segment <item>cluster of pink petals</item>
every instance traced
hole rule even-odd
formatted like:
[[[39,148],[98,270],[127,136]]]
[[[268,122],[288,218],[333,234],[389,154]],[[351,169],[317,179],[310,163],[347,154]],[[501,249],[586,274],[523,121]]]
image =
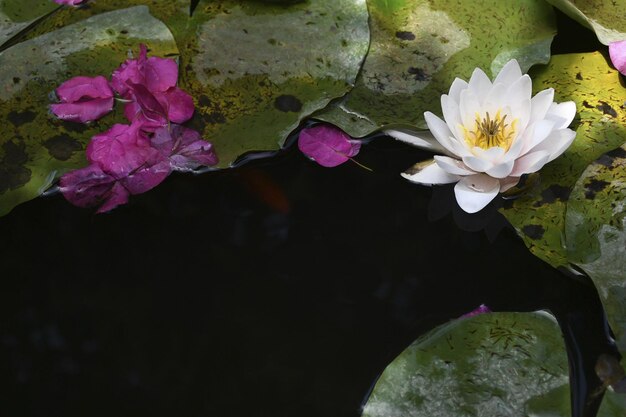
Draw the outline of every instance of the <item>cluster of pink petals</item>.
[[[146,192],[160,183],[173,171],[190,171],[206,165],[215,165],[218,160],[211,144],[203,139],[198,132],[180,125],[192,117],[194,110],[193,100],[187,93],[177,87],[178,67],[174,60],[155,57],[147,58],[147,49],[143,44],[138,59],[129,59],[113,72],[110,84],[104,77],[74,77],[57,88],[56,93],[60,103],[52,104],[51,111],[63,120],[86,123],[98,119],[113,109],[114,91],[126,102],[124,112],[130,124],[116,124],[106,132],[95,135],[87,147],[86,154],[90,166],[67,173],[60,179],[60,189],[67,200],[80,207],[100,206],[98,212],[105,212],[127,202],[130,195]]]

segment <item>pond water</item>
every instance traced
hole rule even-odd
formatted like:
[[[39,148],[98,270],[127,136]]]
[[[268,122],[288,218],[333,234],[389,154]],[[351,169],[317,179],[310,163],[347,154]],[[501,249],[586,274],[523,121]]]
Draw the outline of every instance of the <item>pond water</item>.
[[[486,216],[464,216],[454,206],[451,188],[418,188],[397,176],[403,168],[428,155],[383,137],[366,146],[357,159],[374,170],[373,174],[351,163],[331,170],[315,165],[292,148],[275,159],[255,161],[238,169],[194,177],[175,175],[155,191],[133,198],[129,205],[104,216],[70,206],[59,194],[20,206],[0,221],[0,252],[5,273],[0,292],[0,383],[4,394],[3,409],[14,415],[178,415],[357,416],[371,386],[387,364],[419,335],[484,303],[496,311],[530,311],[549,308],[563,325],[568,345],[577,363],[573,377],[583,406],[586,402],[587,383],[597,384],[592,368],[599,352],[613,352],[604,332],[604,317],[594,288],[587,280],[570,278],[534,257],[494,209]]]

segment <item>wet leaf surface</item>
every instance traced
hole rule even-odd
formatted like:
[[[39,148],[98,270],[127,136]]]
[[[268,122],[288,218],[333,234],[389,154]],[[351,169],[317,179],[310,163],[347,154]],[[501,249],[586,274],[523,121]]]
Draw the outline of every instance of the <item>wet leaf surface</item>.
[[[626,352],[626,200],[626,145],[601,156],[585,170],[573,188],[567,208],[565,231],[568,259],[586,272],[593,280],[603,301],[612,328],[621,352]]]
[[[577,136],[570,148],[559,158],[545,166],[524,193],[502,210],[507,219],[512,223],[532,253],[555,267],[568,265],[564,239],[566,206],[572,188],[587,166],[601,155],[621,145],[626,137],[626,113],[622,105],[626,99],[626,91],[620,83],[619,73],[611,67],[603,54],[593,53],[560,55],[552,57],[550,64],[537,70],[533,75],[533,86],[535,92],[551,87],[555,88],[555,100],[559,102],[573,100],[576,104],[578,113],[571,127],[577,132]]]
[[[570,416],[569,390],[567,361],[562,335],[554,318],[546,313],[491,313],[454,321],[439,327],[420,338],[404,351],[387,367],[377,383],[364,409],[363,417],[494,416],[548,415],[565,417]]]
[[[626,15],[624,12],[626,9],[626,0],[596,0],[592,1],[582,0],[546,0],[550,3],[578,22],[588,27],[595,32],[598,38],[603,44],[607,45],[612,42],[626,39]]]
[[[524,70],[537,63],[546,63],[550,55],[550,44],[556,31],[551,7],[543,2],[520,0],[501,2],[424,0],[416,1],[394,0],[369,0],[370,14],[371,45],[355,88],[343,99],[315,115],[319,119],[334,123],[353,137],[363,136],[389,124],[401,124],[425,127],[423,112],[427,110],[440,112],[440,95],[447,91],[455,77],[468,79],[476,66],[494,74],[511,58],[517,58]],[[488,9],[488,13],[476,13],[477,9]]]
[[[24,29],[37,19],[60,7],[50,0],[0,0],[0,48],[7,41]]]
[[[78,75],[94,76],[102,74],[109,74],[126,58],[128,50],[137,50],[140,43],[147,43],[155,55],[176,55],[177,49],[173,37],[165,25],[150,15],[147,7],[141,6],[99,15],[16,45],[0,53],[0,117],[7,122],[0,125],[0,215],[5,214],[18,204],[38,196],[59,176],[67,171],[87,165],[83,151],[90,138],[96,133],[104,131],[120,118],[115,116],[108,116],[93,124],[87,125],[61,121],[48,113],[51,92],[65,80]]]

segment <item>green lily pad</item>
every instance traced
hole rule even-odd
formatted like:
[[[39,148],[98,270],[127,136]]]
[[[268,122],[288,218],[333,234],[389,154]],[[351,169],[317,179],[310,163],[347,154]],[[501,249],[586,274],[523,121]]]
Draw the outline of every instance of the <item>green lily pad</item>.
[[[16,205],[40,195],[57,177],[69,170],[85,166],[84,148],[93,134],[106,130],[116,121],[115,117],[107,116],[97,123],[86,125],[60,121],[47,113],[51,92],[65,80],[78,75],[92,76],[111,73],[126,57],[129,49],[137,50],[140,43],[148,44],[155,55],[169,56],[178,54],[172,35],[164,24],[150,15],[146,6],[140,6],[99,15],[16,45],[0,53],[0,118],[5,121],[0,126],[0,215],[6,214]]]
[[[601,43],[608,45],[612,42],[626,39],[626,15],[623,10],[626,10],[626,0],[596,0],[592,1],[584,0],[546,0],[551,4],[562,11],[570,17],[594,31]]]
[[[364,408],[363,417],[507,416],[544,415],[567,417],[571,415],[570,408],[567,358],[561,333],[555,319],[547,313],[491,313],[454,321],[439,327],[420,338],[398,356],[383,372]]]
[[[615,334],[620,352],[626,352],[626,145],[601,156],[585,170],[573,188],[567,208],[565,231],[568,259],[586,272],[592,279],[603,302],[609,322]]]
[[[551,87],[555,88],[555,100],[559,102],[573,100],[576,104],[578,113],[572,127],[578,134],[571,146],[563,155],[544,167],[538,174],[539,180],[522,196],[501,211],[516,229],[532,253],[555,267],[570,265],[565,248],[565,213],[569,195],[576,182],[587,166],[604,153],[621,145],[626,137],[626,114],[623,105],[626,100],[626,90],[621,86],[619,73],[613,69],[601,53],[572,54],[553,56],[550,63],[533,73],[533,85],[535,92]]]
[[[510,59],[517,58],[524,71],[534,64],[548,62],[550,55],[550,44],[556,31],[552,8],[544,2],[529,0],[488,1],[406,0],[367,0],[371,15],[370,19],[371,41],[370,49],[354,89],[342,99],[333,103],[329,108],[317,113],[315,117],[335,124],[354,137],[361,137],[389,124],[402,124],[425,128],[423,112],[429,110],[440,113],[440,95],[447,91],[455,77],[469,78],[474,68],[480,67],[495,74]]]
[[[39,18],[51,12],[60,7],[59,5],[50,0],[0,0],[0,47],[8,40],[15,35],[26,28]]]

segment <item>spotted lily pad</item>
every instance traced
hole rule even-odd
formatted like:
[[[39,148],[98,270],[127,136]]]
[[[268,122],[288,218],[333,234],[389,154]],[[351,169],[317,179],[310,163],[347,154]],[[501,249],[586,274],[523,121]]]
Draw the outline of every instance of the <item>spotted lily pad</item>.
[[[578,112],[572,126],[577,133],[576,138],[571,146],[563,155],[544,167],[522,196],[502,210],[507,219],[511,222],[532,253],[555,267],[568,265],[564,236],[565,230],[565,215],[568,198],[574,185],[587,166],[604,153],[621,145],[626,137],[626,112],[623,107],[626,97],[626,90],[621,86],[619,73],[613,69],[601,53],[585,53],[553,56],[549,64],[532,74],[534,91],[539,91],[548,88],[555,88],[555,100],[559,102],[573,100],[576,104]]]
[[[605,307],[608,319],[615,334],[620,352],[626,352],[626,144],[601,156],[585,170],[573,188],[567,208],[565,232],[568,258],[586,272],[593,280]]]
[[[150,15],[147,6],[138,6],[99,15],[13,46],[0,53],[0,118],[5,122],[0,125],[0,215],[6,214],[16,205],[40,195],[61,173],[87,165],[83,150],[93,134],[107,129],[115,120],[115,116],[108,116],[91,125],[86,125],[60,121],[47,112],[51,92],[65,80],[78,75],[92,76],[111,73],[126,57],[129,49],[137,50],[140,43],[148,44],[155,55],[170,56],[177,54],[176,44],[168,28],[161,22]]]
[[[588,27],[595,32],[598,38],[603,44],[608,45],[612,42],[626,39],[626,15],[624,12],[626,9],[626,0],[596,0],[592,1],[584,0],[546,0],[550,3],[578,22]]]
[[[0,48],[7,41],[24,29],[39,18],[59,8],[59,5],[50,0],[0,0]]]
[[[363,417],[503,416],[546,415],[567,417],[571,415],[570,408],[567,358],[561,333],[555,319],[546,313],[491,313],[454,321],[438,328],[420,338],[398,356],[383,372],[364,408]]]
[[[329,108],[317,113],[315,117],[335,124],[352,136],[361,137],[389,124],[403,124],[424,128],[423,111],[440,111],[440,94],[447,92],[455,76],[468,79],[476,66],[496,74],[510,58],[517,58],[524,70],[534,64],[549,62],[551,40],[556,32],[552,8],[543,2],[533,0],[475,1],[421,0],[417,1],[397,0],[367,0],[370,11],[371,45],[355,88],[341,100],[333,103]]]

